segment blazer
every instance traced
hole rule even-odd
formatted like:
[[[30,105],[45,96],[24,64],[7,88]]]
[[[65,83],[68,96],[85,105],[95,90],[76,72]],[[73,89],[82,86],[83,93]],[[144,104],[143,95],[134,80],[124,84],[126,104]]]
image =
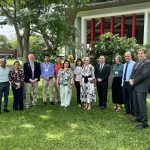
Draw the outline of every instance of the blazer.
[[[143,60],[137,67],[137,62],[134,66],[130,77],[130,79],[133,79],[134,81],[133,89],[137,92],[148,92],[149,84],[149,80],[150,80],[149,78],[150,74],[149,76],[150,72],[150,61],[149,61],[147,59]]]
[[[28,80],[32,79],[32,70],[30,64],[30,62],[26,62],[26,64],[25,62],[23,67],[24,71],[24,75],[25,77],[24,81],[30,83],[30,81]],[[38,62],[34,62],[34,78],[33,79],[37,78],[38,80],[39,81],[40,81],[40,77],[41,73],[40,64]]]
[[[101,82],[97,82],[97,84],[108,85],[108,78],[110,74],[110,65],[106,64],[104,64],[103,68],[100,72],[100,64],[97,64],[95,67],[95,77],[97,81],[97,78],[101,78],[103,80]]]

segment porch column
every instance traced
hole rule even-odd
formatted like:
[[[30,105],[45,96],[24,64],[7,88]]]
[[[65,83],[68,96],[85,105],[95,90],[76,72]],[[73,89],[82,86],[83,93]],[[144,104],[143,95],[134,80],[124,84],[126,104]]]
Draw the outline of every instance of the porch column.
[[[91,20],[91,43],[95,41],[95,19],[93,17]]]
[[[146,44],[150,42],[150,12],[146,11],[144,14],[144,38],[143,41],[144,39],[143,43]]]
[[[82,43],[85,47],[86,49],[87,47],[87,19],[86,21],[83,17],[81,20],[81,45]]]
[[[124,37],[125,35],[125,16],[123,14],[121,17],[121,37]]]
[[[113,35],[114,33],[114,16],[111,16],[110,21],[110,31]]]

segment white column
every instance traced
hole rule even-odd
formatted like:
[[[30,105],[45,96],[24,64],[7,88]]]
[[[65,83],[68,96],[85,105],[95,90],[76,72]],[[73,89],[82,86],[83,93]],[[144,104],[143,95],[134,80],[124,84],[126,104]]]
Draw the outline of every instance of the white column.
[[[81,20],[81,44],[83,44],[86,48],[87,46],[87,19],[86,21],[83,17]]]
[[[147,10],[144,14],[144,35],[143,44],[146,44],[148,40],[148,12]]]

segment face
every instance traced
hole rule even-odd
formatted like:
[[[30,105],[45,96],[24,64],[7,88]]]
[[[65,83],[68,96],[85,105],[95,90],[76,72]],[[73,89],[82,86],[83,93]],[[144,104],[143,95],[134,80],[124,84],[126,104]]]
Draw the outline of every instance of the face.
[[[4,68],[6,65],[6,60],[4,59],[0,59],[0,66]]]
[[[49,57],[47,56],[45,56],[44,59],[45,62],[49,62]]]
[[[124,56],[126,62],[129,62],[130,61],[132,57],[130,52],[126,52]]]
[[[82,63],[79,59],[77,62],[78,67],[79,65],[80,67]]]
[[[146,56],[146,55],[143,50],[139,50],[138,53],[138,59],[141,60],[145,58]]]
[[[59,65],[61,62],[61,58],[59,57],[57,57],[56,61]]]
[[[84,64],[87,65],[90,63],[90,60],[87,56],[84,60]]]
[[[120,63],[119,57],[117,55],[115,58],[115,63],[118,64]]]
[[[29,54],[28,57],[28,58],[30,62],[34,62],[35,58],[33,54]]]
[[[64,64],[64,68],[68,68],[69,66],[69,62],[65,62]]]
[[[19,63],[15,63],[13,66],[15,70],[18,69],[19,69],[20,65]]]
[[[99,63],[103,64],[105,61],[105,57],[104,56],[100,56],[99,59]]]

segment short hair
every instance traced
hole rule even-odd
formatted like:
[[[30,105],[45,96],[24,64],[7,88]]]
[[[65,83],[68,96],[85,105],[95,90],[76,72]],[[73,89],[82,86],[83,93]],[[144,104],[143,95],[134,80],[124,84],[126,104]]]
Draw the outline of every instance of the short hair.
[[[68,68],[72,67],[70,66],[70,62],[67,60],[65,60],[62,66],[62,69],[64,69],[64,65],[67,61],[69,64]]]
[[[141,47],[142,48],[138,48],[136,51],[138,54],[139,51],[143,51],[145,55],[147,50],[145,48]]]
[[[15,65],[17,62],[20,66],[20,62],[18,61],[16,61],[12,64]]]
[[[78,58],[76,61],[76,66],[78,66],[77,63],[79,60],[81,62],[81,66],[83,66],[83,63],[81,58]]]
[[[45,53],[44,58],[47,56],[48,57],[51,57],[47,54],[46,55]]]
[[[122,58],[121,55],[117,54],[116,53],[115,57],[118,57],[119,61],[122,62]]]

